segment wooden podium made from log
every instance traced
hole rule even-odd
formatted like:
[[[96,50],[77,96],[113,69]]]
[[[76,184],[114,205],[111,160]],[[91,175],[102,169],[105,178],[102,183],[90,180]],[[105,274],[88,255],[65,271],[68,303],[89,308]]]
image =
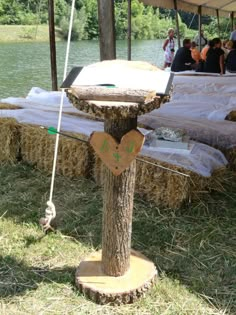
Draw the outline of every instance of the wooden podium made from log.
[[[131,303],[146,292],[154,282],[157,272],[155,265],[140,253],[131,249],[132,217],[135,184],[136,164],[135,157],[141,149],[143,142],[143,136],[137,130],[137,116],[148,112],[159,107],[164,99],[149,91],[101,87],[89,87],[79,86],[67,89],[67,95],[74,106],[78,109],[104,119],[104,133],[94,133],[90,139],[90,142],[107,167],[104,172],[103,218],[102,235],[102,250],[94,253],[81,262],[76,272],[76,284],[83,293],[95,302],[103,304],[108,303],[116,304]],[[110,162],[109,149],[119,163],[115,164]],[[128,153],[133,154],[131,159]],[[138,146],[134,144],[137,139]],[[131,141],[133,136],[135,141]]]

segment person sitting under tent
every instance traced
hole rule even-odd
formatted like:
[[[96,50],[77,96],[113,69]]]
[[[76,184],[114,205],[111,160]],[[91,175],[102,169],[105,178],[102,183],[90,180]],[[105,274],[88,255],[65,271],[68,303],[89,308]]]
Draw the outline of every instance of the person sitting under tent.
[[[220,38],[215,38],[209,43],[210,45],[208,46],[210,46],[207,52],[206,59],[206,61],[204,65],[204,72],[213,73],[218,73],[223,74],[224,72],[224,52],[221,48],[222,43],[221,42]]]
[[[236,23],[234,26],[234,31],[232,31],[230,36],[230,40],[235,41],[236,41]]]
[[[208,42],[206,37],[204,37],[204,32],[205,31],[201,30],[201,35],[199,38],[199,33],[195,36],[194,41],[195,41],[197,46],[200,46],[201,43],[201,47],[202,47],[206,46]]]
[[[199,50],[198,50],[196,46],[197,46],[195,42],[193,41],[191,44],[191,54],[192,58],[196,61],[196,64],[197,62],[198,64],[201,59],[201,55]]]
[[[234,43],[232,40],[229,40],[226,45],[226,49],[228,50],[228,53],[233,49]]]
[[[224,40],[222,43],[222,47],[221,48],[224,52],[224,57],[225,61],[228,55],[229,51],[229,49],[227,48],[227,44],[231,41],[229,40]]]
[[[209,49],[210,45],[210,40],[209,40],[206,46],[202,49],[201,54],[201,59],[204,61],[206,61],[207,53]]]
[[[191,40],[189,39],[184,39],[183,42],[183,47],[179,48],[176,54],[171,67],[171,71],[178,72],[184,71],[191,70],[193,69],[195,64],[196,64],[195,60],[192,58],[191,53],[191,49],[190,51],[191,45]]]
[[[232,48],[229,53],[226,59],[226,70],[233,73],[236,73],[236,41],[234,41],[233,44]]]

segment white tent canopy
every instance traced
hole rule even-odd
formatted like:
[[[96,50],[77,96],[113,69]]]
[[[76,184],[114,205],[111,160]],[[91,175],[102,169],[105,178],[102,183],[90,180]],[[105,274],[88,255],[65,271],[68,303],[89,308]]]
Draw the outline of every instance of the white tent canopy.
[[[197,14],[199,6],[201,6],[202,14],[203,15],[217,15],[217,9],[218,11],[220,16],[226,16],[228,17],[230,13],[236,13],[236,1],[228,0],[176,0],[177,4],[178,10],[182,10],[187,12],[191,12]],[[147,5],[151,5],[153,6],[171,9],[175,8],[174,7],[174,0],[139,0],[142,2]]]

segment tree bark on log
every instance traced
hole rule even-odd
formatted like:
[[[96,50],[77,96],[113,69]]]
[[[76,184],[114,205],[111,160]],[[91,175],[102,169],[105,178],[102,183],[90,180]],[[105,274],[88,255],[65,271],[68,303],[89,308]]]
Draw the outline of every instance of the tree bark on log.
[[[108,293],[104,294],[103,292],[99,292],[99,290],[94,290],[84,285],[77,282],[78,283],[76,283],[80,291],[81,292],[87,297],[94,302],[103,305],[108,303],[114,306],[114,305],[129,304],[136,302],[140,297],[144,296],[147,291],[154,285],[156,281],[156,277],[154,276],[153,278],[148,281],[145,282],[142,287],[140,287],[132,291],[127,292],[123,292],[119,294],[115,293]]]
[[[93,301],[100,304],[105,304],[116,305],[132,303],[145,294],[156,281],[157,271],[154,264],[139,252],[133,250],[131,251],[130,266],[130,270],[117,281],[117,277],[111,277],[103,273],[101,266],[101,251],[93,253],[83,260],[78,267],[76,271],[75,280],[76,285],[83,294]]]
[[[136,164],[135,159],[124,172],[118,176],[113,175],[109,169],[105,168],[104,199],[103,219],[102,260],[102,267],[105,274],[118,277],[124,275],[126,271],[128,271],[130,264],[131,238],[132,228],[133,194],[134,196],[135,180]],[[131,130],[137,128],[137,118],[126,118],[128,119],[106,120],[104,128],[106,132],[112,135],[117,141],[121,140],[122,136]]]
[[[100,118],[121,119],[131,117],[137,117],[138,115],[142,115],[160,107],[160,104],[170,100],[168,96],[160,97],[158,96],[153,98],[152,100],[145,103],[141,102],[118,102],[120,103],[109,101],[99,101],[83,100],[79,99],[73,88],[68,90],[67,89],[67,94],[68,98],[73,105],[78,109],[84,112],[94,116]]]

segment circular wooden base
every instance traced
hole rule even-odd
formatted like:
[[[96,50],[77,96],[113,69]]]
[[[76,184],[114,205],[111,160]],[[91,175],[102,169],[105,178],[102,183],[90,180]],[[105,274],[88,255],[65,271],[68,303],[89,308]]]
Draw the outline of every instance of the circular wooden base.
[[[105,304],[109,303],[118,305],[121,304],[133,303],[138,298],[144,295],[145,292],[151,287],[155,280],[157,273],[155,265],[143,255],[136,251],[132,250],[130,258],[130,269],[125,275],[118,277],[112,277],[107,275],[102,271],[101,264],[101,251],[93,253],[84,260],[80,264],[76,271],[76,285],[83,294],[95,302],[101,304]]]

